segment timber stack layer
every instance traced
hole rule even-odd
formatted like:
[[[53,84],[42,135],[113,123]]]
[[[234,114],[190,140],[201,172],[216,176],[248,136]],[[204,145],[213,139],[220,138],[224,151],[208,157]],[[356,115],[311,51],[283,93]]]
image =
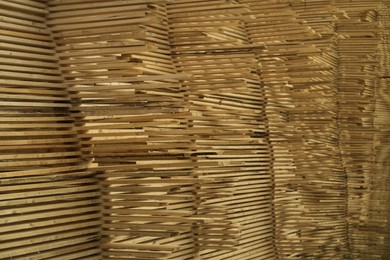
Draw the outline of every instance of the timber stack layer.
[[[390,86],[390,1],[371,0],[1,0],[0,9],[0,259],[175,260],[243,260],[334,259],[390,260]]]

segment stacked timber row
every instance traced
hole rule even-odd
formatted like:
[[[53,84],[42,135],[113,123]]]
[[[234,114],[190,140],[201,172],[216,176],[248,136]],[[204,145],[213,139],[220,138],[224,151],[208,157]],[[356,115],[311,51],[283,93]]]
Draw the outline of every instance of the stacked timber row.
[[[102,258],[107,259],[173,259],[192,258],[193,250],[192,226],[204,221],[200,216],[191,217],[195,201],[195,189],[199,181],[192,176],[193,168],[210,164],[209,162],[195,161],[191,158],[192,137],[187,128],[192,117],[184,103],[184,91],[180,81],[189,76],[176,73],[172,61],[168,37],[165,1],[152,0],[142,1],[75,1],[71,0],[57,1],[49,1],[49,24],[56,42],[61,68],[67,85],[71,93],[73,115],[77,120],[83,155],[93,161],[101,179],[102,204]]]
[[[351,259],[380,260],[390,258],[390,179],[389,175],[390,55],[390,0],[0,0],[0,259],[193,260]]]
[[[381,34],[380,53],[381,60],[380,67],[380,74],[379,83],[376,89],[376,96],[377,104],[376,108],[375,127],[379,130],[377,139],[380,143],[375,152],[376,156],[375,160],[376,164],[376,173],[377,173],[375,185],[377,193],[375,206],[380,209],[378,215],[380,216],[376,223],[377,223],[378,227],[377,231],[382,233],[384,237],[379,249],[385,258],[390,258],[390,253],[388,246],[390,243],[390,220],[390,209],[386,206],[390,204],[390,162],[390,150],[387,146],[390,141],[390,121],[388,120],[390,117],[390,35],[390,2],[386,0],[386,5],[382,4],[378,14],[381,25],[380,36]]]
[[[293,95],[294,103],[297,104],[289,120],[295,120],[295,125],[299,125],[295,132],[302,134],[300,142],[302,142],[301,158],[296,158],[297,168],[302,179],[300,190],[302,197],[302,204],[304,208],[301,237],[304,249],[303,256],[321,259],[341,259],[349,257],[347,230],[347,202],[346,179],[345,172],[342,166],[339,139],[339,96],[337,76],[338,64],[338,57],[337,50],[338,36],[335,30],[338,19],[344,16],[343,12],[337,9],[332,0],[322,0],[318,1],[307,1],[291,5],[298,19],[305,21],[306,25],[314,31],[316,37],[309,39],[300,39],[308,44],[312,44],[320,50],[319,54],[307,56],[308,64],[303,68],[296,68],[290,77],[303,78],[307,81],[293,84],[298,95]]]
[[[298,259],[303,250],[300,240],[301,217],[302,213],[301,202],[301,196],[298,191],[296,166],[293,160],[293,151],[299,147],[289,146],[289,142],[294,132],[294,126],[289,123],[288,114],[293,105],[291,95],[292,85],[287,74],[290,67],[299,66],[305,67],[305,62],[295,63],[292,59],[298,56],[299,51],[304,51],[306,47],[299,44],[301,38],[313,38],[313,31],[303,26],[296,20],[288,2],[284,1],[270,1],[240,0],[240,2],[247,5],[254,19],[246,21],[246,27],[250,41],[254,43],[262,43],[266,44],[266,49],[257,56],[260,69],[260,76],[264,87],[266,102],[266,112],[269,124],[269,132],[273,156],[272,170],[274,177],[273,198],[275,225],[274,232],[276,259]]]
[[[48,12],[45,4],[40,1],[4,1],[0,2],[1,25],[0,76],[0,228],[0,259],[99,259],[100,251],[98,237],[100,222],[99,187],[81,156],[79,140],[73,119],[70,115],[70,99],[59,68],[55,47],[45,21],[45,16]]]
[[[374,192],[373,179],[376,174],[374,162],[375,146],[375,130],[373,122],[375,111],[375,103],[376,97],[375,90],[377,83],[379,30],[376,11],[380,1],[336,1],[336,6],[346,12],[346,18],[339,21],[336,30],[339,35],[338,46],[339,63],[338,70],[339,100],[339,124],[341,157],[343,166],[346,172],[348,213],[347,217],[348,225],[348,242],[353,258],[362,259],[381,259],[381,252],[375,248],[383,244],[383,236],[373,230],[377,229],[372,215],[378,214],[370,210],[374,204],[373,197]]]
[[[189,123],[192,135],[191,159],[197,163],[193,170],[193,177],[206,181],[214,178],[213,184],[201,184],[195,189],[196,202],[194,209],[196,215],[203,218],[214,217],[214,222],[202,224],[194,231],[195,259],[274,259],[272,205],[271,201],[272,183],[270,167],[270,152],[264,107],[265,103],[262,87],[258,74],[256,54],[262,51],[264,44],[253,44],[248,41],[244,21],[249,18],[247,9],[235,1],[210,0],[196,1],[179,0],[168,5],[168,15],[172,53],[178,72],[192,74],[191,79],[185,80],[183,84],[187,91],[186,100],[189,109],[194,115]]]
[[[390,204],[390,175],[388,174],[390,171],[390,151],[387,146],[390,142],[390,87],[390,51],[389,47],[390,41],[390,11],[387,5],[382,4],[379,9],[376,15],[380,28],[379,32],[380,40],[379,50],[380,60],[379,68],[375,71],[380,75],[375,87],[375,112],[374,116],[375,138],[374,142],[375,146],[374,161],[373,182],[372,184],[374,188],[370,204],[370,210],[372,218],[370,222],[374,232],[379,238],[377,244],[370,249],[383,257],[383,259],[390,258],[390,251],[388,250],[390,241],[390,215],[389,208],[386,206]]]
[[[345,184],[337,155],[337,127],[336,84],[333,70],[337,64],[335,55],[332,23],[334,19],[330,2],[324,1],[318,6],[318,1],[310,5],[310,1],[304,4],[296,3],[292,5],[286,1],[270,1],[266,3],[257,1],[244,0],[240,2],[247,3],[255,19],[247,24],[249,36],[253,42],[264,42],[267,48],[259,57],[261,68],[261,76],[264,82],[267,100],[267,112],[269,120],[269,126],[275,161],[273,167],[275,178],[274,198],[276,226],[275,234],[277,255],[278,259],[298,259],[314,257],[338,258],[342,256],[343,242],[345,245],[345,198],[343,197]],[[327,10],[328,19],[322,20],[315,17],[322,12],[321,7]],[[305,18],[308,26],[302,26]]]

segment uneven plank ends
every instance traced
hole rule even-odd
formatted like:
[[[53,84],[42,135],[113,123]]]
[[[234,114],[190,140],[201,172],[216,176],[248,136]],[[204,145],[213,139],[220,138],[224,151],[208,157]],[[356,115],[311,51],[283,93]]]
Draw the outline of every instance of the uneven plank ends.
[[[79,140],[70,111],[70,99],[60,71],[54,43],[45,22],[45,16],[48,12],[45,4],[38,1],[1,1],[1,5],[0,96],[0,259],[99,259],[100,252],[98,239],[100,223],[99,186],[93,172],[87,169],[87,163],[82,159]]]
[[[386,5],[382,4],[377,13],[377,20],[380,26],[379,35],[380,40],[379,47],[379,81],[374,89],[375,93],[375,115],[373,124],[376,130],[374,144],[375,142],[374,170],[376,174],[372,178],[372,193],[369,211],[374,213],[372,216],[372,222],[375,228],[376,233],[370,233],[371,237],[375,239],[376,244],[370,248],[377,255],[381,255],[383,259],[390,258],[388,247],[390,240],[390,226],[387,224],[390,223],[390,211],[388,207],[390,200],[389,171],[390,167],[389,162],[390,151],[387,146],[390,138],[389,132],[390,104],[390,93],[389,89],[390,83],[390,16],[389,1]]]
[[[249,41],[245,27],[245,21],[248,17],[248,11],[246,7],[234,1],[189,1],[181,0],[168,4],[168,19],[173,60],[179,72],[193,75],[190,79],[184,80],[183,85],[187,89],[186,98],[188,109],[195,114],[190,123],[191,129],[202,131],[192,135],[193,150],[191,157],[195,162],[203,164],[193,169],[194,176],[202,180],[215,179],[212,184],[200,184],[196,191],[195,213],[200,216],[214,216],[218,219],[211,224],[202,224],[195,232],[195,256],[200,259],[267,259],[274,258],[273,238],[273,222],[271,196],[271,188],[272,178],[270,168],[271,156],[265,117],[265,103],[263,89],[258,73],[257,56],[265,47],[262,43],[255,44]]]
[[[337,31],[341,38],[338,44],[339,60],[339,89],[341,97],[339,104],[340,147],[342,152],[342,162],[347,176],[348,208],[348,222],[349,244],[354,258],[380,259],[385,256],[387,250],[383,248],[385,236],[382,232],[389,229],[382,222],[389,216],[378,214],[383,209],[377,196],[380,188],[379,182],[387,180],[387,177],[381,178],[382,166],[374,162],[380,158],[375,158],[377,149],[383,149],[381,144],[384,140],[379,139],[383,130],[376,125],[384,117],[378,106],[383,105],[383,98],[378,95],[381,90],[382,80],[378,79],[378,74],[385,69],[384,60],[380,61],[379,54],[385,59],[388,54],[384,54],[383,49],[378,53],[380,40],[378,15],[376,10],[381,2],[377,1],[362,1],[356,9],[345,1],[336,1],[338,7],[344,9],[349,19],[342,19],[337,25]],[[379,189],[375,192],[375,182]]]
[[[49,24],[54,37],[62,71],[72,99],[72,112],[78,123],[78,135],[81,139],[81,151],[86,159],[92,160],[96,165],[101,187],[102,201],[102,258],[107,259],[160,259],[168,257],[174,259],[191,253],[193,241],[192,228],[196,225],[207,220],[193,215],[192,209],[195,202],[194,190],[198,182],[192,175],[192,168],[203,163],[193,162],[190,155],[191,139],[187,130],[189,121],[192,117],[184,102],[184,91],[181,81],[190,75],[176,73],[172,60],[169,43],[165,1],[90,1],[83,3],[76,1],[49,1]]]
[[[346,241],[345,234],[345,183],[338,160],[338,140],[332,137],[337,135],[337,117],[335,75],[333,68],[337,65],[337,58],[335,53],[334,32],[331,24],[334,19],[330,1],[321,1],[320,5],[314,1],[290,3],[283,1],[260,1],[243,0],[249,7],[256,19],[248,22],[248,34],[252,41],[265,43],[267,49],[260,54],[261,75],[264,82],[271,141],[275,158],[273,165],[275,190],[274,194],[275,240],[277,255],[282,259],[297,259],[314,257],[336,259],[341,258]],[[322,9],[326,10],[326,15],[332,19],[322,19],[323,14]],[[273,29],[276,23],[277,30]],[[305,20],[305,26],[301,25]],[[320,14],[320,19],[316,18]]]
[[[390,1],[386,0],[0,0],[0,259],[117,260],[341,260],[390,260],[390,46]]]

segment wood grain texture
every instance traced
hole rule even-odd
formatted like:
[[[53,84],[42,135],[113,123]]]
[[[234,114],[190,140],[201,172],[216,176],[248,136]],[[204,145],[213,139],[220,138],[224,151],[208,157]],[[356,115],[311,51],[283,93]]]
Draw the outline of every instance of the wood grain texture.
[[[205,131],[192,136],[193,151],[191,157],[194,162],[206,162],[210,164],[193,168],[193,177],[203,180],[214,179],[212,184],[200,184],[196,190],[196,202],[194,210],[197,216],[216,217],[213,223],[202,224],[194,231],[195,255],[196,259],[246,259],[257,253],[257,259],[269,259],[274,257],[273,238],[273,222],[271,196],[272,178],[270,172],[271,155],[267,131],[263,87],[258,74],[257,56],[264,48],[264,44],[254,44],[248,39],[245,24],[248,12],[244,6],[236,2],[216,1],[176,1],[168,5],[168,18],[172,53],[177,70],[182,73],[191,74],[191,78],[182,82],[187,91],[185,99],[189,110],[196,114],[189,123],[189,128]]]
[[[389,75],[389,0],[38,0],[0,0],[0,259],[45,259],[230,260],[347,259],[382,260],[390,257],[389,197],[389,116],[390,112]]]
[[[61,69],[72,100],[72,113],[76,120],[78,133],[81,138],[81,151],[85,159],[93,161],[100,181],[102,205],[102,220],[101,231],[102,259],[179,259],[179,257],[192,257],[194,226],[210,219],[194,215],[192,208],[195,202],[194,189],[200,182],[192,177],[192,171],[198,164],[191,159],[191,140],[187,122],[194,116],[186,107],[184,100],[185,90],[180,82],[191,75],[176,72],[170,50],[166,9],[165,1],[91,1],[87,4],[63,1],[49,1],[49,24],[54,36]]]
[[[2,14],[1,24],[0,77],[0,240],[0,259],[99,259],[100,195],[98,183],[92,171],[87,170],[88,162],[83,160],[74,120],[70,113],[71,101],[60,71],[54,43],[45,22],[46,5],[37,1],[2,1],[0,5]]]

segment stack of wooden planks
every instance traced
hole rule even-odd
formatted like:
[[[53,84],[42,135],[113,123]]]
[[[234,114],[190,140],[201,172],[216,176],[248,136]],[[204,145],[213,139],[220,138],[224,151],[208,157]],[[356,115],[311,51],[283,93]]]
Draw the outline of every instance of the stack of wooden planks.
[[[345,172],[340,159],[341,153],[339,142],[339,102],[340,98],[337,79],[338,61],[337,45],[339,36],[335,31],[337,21],[345,14],[334,6],[334,1],[327,0],[307,1],[291,5],[296,14],[297,19],[305,21],[305,25],[312,29],[316,34],[313,38],[303,39],[299,41],[315,46],[319,50],[319,54],[309,54],[305,60],[306,65],[302,66],[293,65],[291,71],[295,72],[290,74],[292,78],[298,78],[300,82],[292,83],[294,91],[292,95],[294,107],[289,115],[289,122],[295,121],[295,132],[300,152],[294,151],[294,156],[300,183],[298,190],[302,196],[301,207],[303,207],[302,222],[305,226],[301,228],[300,236],[303,249],[301,257],[324,259],[340,259],[348,257],[347,217],[346,186]]]
[[[336,90],[332,68],[335,64],[331,19],[320,22],[315,16],[322,13],[317,9],[318,0],[312,7],[310,2],[290,4],[286,1],[272,1],[264,2],[245,0],[256,19],[248,23],[249,37],[255,42],[264,42],[267,48],[260,56],[262,78],[264,82],[267,104],[267,113],[270,129],[270,134],[275,160],[273,166],[274,173],[275,240],[277,254],[282,259],[297,259],[315,257],[340,257],[343,253],[333,250],[340,244],[345,226],[345,212],[339,207],[345,204],[343,195],[344,185],[337,161],[336,115]],[[327,9],[331,4],[323,1],[318,6]],[[302,26],[305,18],[307,25]]]
[[[49,30],[46,26],[45,14],[49,13],[44,2],[31,0],[19,1],[5,1],[0,2],[1,25],[0,38],[0,170],[0,259],[99,259],[99,245],[98,236],[100,223],[99,186],[91,171],[86,169],[88,165],[82,160],[79,141],[74,122],[70,113],[70,99],[59,68],[55,47]]]
[[[72,112],[77,121],[82,153],[85,158],[93,161],[100,179],[102,203],[102,258],[107,259],[179,259],[184,255],[191,255],[193,251],[192,227],[206,220],[197,216],[192,216],[195,199],[194,193],[199,181],[192,176],[193,167],[200,167],[209,162],[196,162],[191,158],[192,134],[196,134],[197,130],[187,129],[192,116],[185,104],[184,97],[186,92],[181,83],[188,75],[176,73],[170,50],[165,1],[150,0],[144,1],[135,0],[123,1],[54,1],[49,1],[49,23],[57,46],[56,50],[60,59],[61,70],[72,99]]]
[[[390,198],[389,158],[390,70],[389,59],[390,1],[371,0],[1,0],[0,9],[0,259],[32,259],[183,260],[358,259],[377,260],[390,258],[389,202]]]
[[[375,105],[376,99],[375,90],[377,82],[378,52],[379,37],[378,33],[379,29],[375,10],[380,1],[341,1],[336,1],[336,6],[345,11],[348,18],[342,19],[337,23],[336,30],[340,38],[337,45],[339,59],[338,72],[339,102],[339,133],[342,165],[345,170],[347,182],[348,244],[354,258],[371,259],[380,259],[382,252],[373,249],[378,245],[382,244],[382,237],[377,233],[372,233],[376,228],[374,221],[372,208],[373,178],[376,174],[374,160],[375,149],[376,145],[374,141],[375,131],[373,120],[375,116]]]
[[[294,132],[294,126],[288,123],[289,111],[293,106],[291,92],[293,86],[288,74],[289,68],[297,65],[305,67],[305,62],[287,61],[299,56],[299,52],[306,52],[306,46],[300,45],[299,39],[313,38],[313,31],[309,28],[302,26],[296,18],[287,1],[268,1],[240,0],[240,2],[248,6],[254,19],[247,21],[246,26],[249,39],[255,43],[262,43],[266,44],[266,49],[258,55],[258,59],[260,70],[260,75],[264,88],[265,97],[267,101],[266,106],[266,112],[269,128],[269,134],[272,147],[273,195],[273,202],[275,223],[274,232],[274,240],[276,257],[282,259],[292,259],[299,256],[302,251],[299,234],[301,225],[300,218],[302,213],[301,202],[301,197],[298,191],[297,174],[292,151],[300,147],[288,144]]]
[[[375,226],[375,235],[379,236],[380,240],[372,250],[382,255],[384,259],[390,258],[390,251],[387,249],[390,242],[390,226],[387,224],[390,223],[390,210],[388,206],[390,202],[390,174],[389,176],[390,166],[389,161],[390,151],[387,145],[390,141],[390,123],[389,119],[390,115],[390,29],[390,8],[382,3],[377,13],[377,20],[380,24],[379,37],[380,35],[380,47],[379,81],[375,89],[375,106],[374,127],[376,128],[374,160],[375,164],[374,168],[375,174],[373,177],[373,186],[374,186],[370,208],[371,212],[376,212],[373,215],[373,222]],[[387,4],[390,5],[389,1]]]
[[[186,99],[190,111],[194,113],[190,127],[197,132],[192,137],[193,146],[192,159],[201,164],[193,169],[193,176],[202,180],[216,179],[212,184],[202,184],[197,187],[196,196],[195,214],[202,217],[216,217],[212,224],[206,223],[201,225],[194,232],[196,259],[274,259],[273,237],[273,222],[271,196],[272,177],[270,173],[270,151],[264,107],[265,103],[263,89],[259,76],[256,55],[262,51],[263,44],[253,44],[248,40],[244,21],[250,18],[246,7],[234,1],[213,0],[193,1],[178,0],[168,5],[168,16],[172,53],[178,72],[192,74],[190,79],[183,81],[187,91]]]

